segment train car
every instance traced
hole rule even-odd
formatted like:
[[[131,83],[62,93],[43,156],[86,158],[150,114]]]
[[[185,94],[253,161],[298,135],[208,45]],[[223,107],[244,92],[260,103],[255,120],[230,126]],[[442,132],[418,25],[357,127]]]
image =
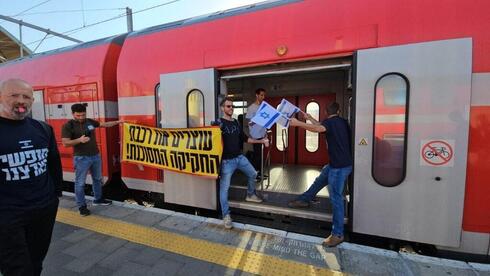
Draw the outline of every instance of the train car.
[[[320,120],[325,118],[324,110],[329,103],[337,101],[352,128],[354,169],[346,190],[346,224],[356,233],[434,245],[445,250],[490,256],[490,189],[488,176],[484,174],[490,167],[484,160],[489,151],[487,123],[490,119],[490,64],[489,3],[485,1],[406,1],[372,0],[364,1],[286,0],[272,1],[153,27],[128,34],[116,52],[106,54],[115,60],[102,71],[116,78],[102,77],[100,67],[94,77],[71,69],[66,75],[83,77],[83,83],[95,83],[99,89],[107,85],[117,90],[117,105],[120,119],[157,127],[184,127],[207,126],[220,116],[219,100],[226,96],[233,97],[237,116],[245,114],[247,106],[253,102],[255,89],[261,87],[267,90],[266,101],[276,106],[283,97]],[[327,190],[322,190],[310,208],[300,210],[287,208],[287,202],[307,189],[328,159],[324,136],[296,129],[274,126],[269,134],[273,143],[264,155],[270,160],[268,180],[258,186],[266,201],[260,204],[245,202],[245,182],[243,176],[234,176],[230,193],[230,205],[235,213],[247,212],[320,221],[331,221]],[[162,193],[166,203],[200,209],[218,210],[217,181],[125,163],[121,167],[122,180],[130,189]],[[56,54],[7,64],[0,67],[1,76],[24,76],[29,82],[40,65],[55,84],[34,82],[37,88],[45,86],[61,87],[71,85],[68,81],[59,81],[48,65],[58,58]],[[79,48],[65,50],[65,54],[81,53]],[[114,139],[101,139],[102,144],[116,144]],[[289,229],[287,223],[276,223],[275,227]],[[105,164],[112,160],[106,155]],[[103,60],[93,61],[101,66]],[[36,63],[36,71],[29,70]]]
[[[63,164],[63,174],[64,180],[74,182],[75,177],[73,163],[73,149],[64,147],[61,143],[61,128],[63,124],[72,118],[71,105],[75,103],[84,103],[87,107],[87,117],[103,122],[118,119],[117,107],[116,72],[117,61],[125,35],[118,37],[103,39],[71,47],[55,50],[30,57],[13,61],[0,68],[1,79],[6,79],[12,77],[21,78],[33,85],[35,101],[32,112],[32,117],[46,122],[53,126]],[[109,181],[113,175],[118,175],[120,171],[119,151],[119,133],[117,129],[111,128],[101,128],[96,130],[97,143],[103,160],[102,171],[104,182]],[[92,184],[92,179],[88,176],[87,183]]]

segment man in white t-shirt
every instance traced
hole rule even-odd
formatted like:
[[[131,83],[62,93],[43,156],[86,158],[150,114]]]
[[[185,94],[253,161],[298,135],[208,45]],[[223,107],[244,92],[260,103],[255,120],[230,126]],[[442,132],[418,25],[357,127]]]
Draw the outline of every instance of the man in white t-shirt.
[[[256,99],[247,109],[246,119],[248,120],[249,134],[251,138],[259,140],[266,137],[267,129],[250,121],[256,114],[260,105],[265,98],[266,92],[264,88],[258,88],[255,92]],[[262,144],[253,144],[253,165],[258,172],[257,178],[259,179],[262,174],[261,169],[261,150]]]

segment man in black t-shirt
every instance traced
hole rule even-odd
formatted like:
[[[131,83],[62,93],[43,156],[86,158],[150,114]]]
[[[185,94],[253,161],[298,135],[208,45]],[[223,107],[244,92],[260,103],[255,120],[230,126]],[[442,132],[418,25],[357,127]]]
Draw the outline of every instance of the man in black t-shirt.
[[[0,83],[0,131],[2,138],[0,145],[0,274],[7,275],[40,275],[42,268],[42,263],[48,250],[58,206],[58,196],[61,196],[62,170],[60,157],[52,128],[46,124],[28,117],[34,100],[32,87],[23,80],[15,79],[9,79]]]
[[[245,138],[242,128],[236,120],[232,118],[233,112],[233,104],[231,98],[226,98],[221,101],[220,105],[224,116],[219,121],[222,133],[223,145],[223,151],[220,178],[220,201],[224,224],[225,228],[230,229],[233,227],[228,204],[228,192],[232,175],[236,169],[240,170],[248,177],[248,185],[246,201],[255,202],[262,202],[262,199],[256,195],[255,188],[255,180],[257,173],[246,157],[242,153],[241,149]],[[248,138],[246,142],[254,144],[263,144],[267,147],[269,142],[267,138],[259,140]]]
[[[308,207],[310,202],[322,188],[328,185],[328,189],[333,211],[333,219],[331,235],[324,240],[323,244],[330,246],[336,246],[344,240],[344,214],[343,193],[345,181],[352,170],[351,135],[350,127],[345,119],[339,117],[339,104],[335,102],[327,106],[327,112],[328,118],[320,123],[313,118],[310,114],[303,113],[311,123],[301,122],[294,118],[291,119],[290,125],[300,127],[310,131],[319,133],[326,132],[327,147],[330,160],[329,164],[323,167],[320,174],[308,190],[301,195],[295,200],[287,204],[291,207]]]
[[[94,195],[93,205],[110,205],[112,202],[103,198],[102,191],[102,161],[96,141],[95,128],[100,127],[110,127],[118,125],[121,121],[100,122],[86,118],[86,107],[82,104],[78,103],[71,106],[72,113],[74,118],[63,125],[62,130],[62,142],[65,147],[74,147],[74,155],[73,162],[75,170],[75,191],[76,201],[79,208],[80,215],[84,216],[91,215],[87,207],[85,197],[85,182],[89,170],[93,181],[92,188]]]

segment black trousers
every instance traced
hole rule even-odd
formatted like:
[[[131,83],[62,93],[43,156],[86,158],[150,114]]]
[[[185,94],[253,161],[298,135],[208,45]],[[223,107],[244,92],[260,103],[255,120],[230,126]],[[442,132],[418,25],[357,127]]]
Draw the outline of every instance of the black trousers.
[[[258,174],[262,174],[261,167],[261,150],[262,144],[253,144],[253,165],[255,169],[260,173]]]
[[[54,226],[59,200],[57,199],[46,207],[40,209],[18,212],[6,212],[0,211],[0,272],[5,276],[23,275],[22,276],[40,275],[42,270],[42,263],[47,253],[51,239],[53,227]]]

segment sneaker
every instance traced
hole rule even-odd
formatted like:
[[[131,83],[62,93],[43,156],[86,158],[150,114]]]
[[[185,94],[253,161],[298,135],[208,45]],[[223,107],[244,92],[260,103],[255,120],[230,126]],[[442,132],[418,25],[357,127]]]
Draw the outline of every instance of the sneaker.
[[[232,229],[233,227],[231,216],[229,214],[227,215],[223,218],[224,225],[226,229]]]
[[[91,213],[87,208],[86,206],[82,206],[79,208],[79,212],[81,216],[87,216],[91,214]]]
[[[262,199],[255,194],[251,194],[253,195],[247,195],[246,199],[245,200],[249,202],[255,202],[259,203],[263,201],[263,199]]]
[[[98,199],[100,200],[95,200],[93,201],[93,205],[111,205],[112,203],[112,201],[104,199]]]
[[[301,200],[295,200],[288,203],[288,205],[289,207],[294,208],[305,208],[309,207],[309,203]]]
[[[343,242],[344,241],[344,237],[343,236],[339,236],[331,234],[330,236],[325,239],[322,243],[324,245],[330,247],[334,247]]]

